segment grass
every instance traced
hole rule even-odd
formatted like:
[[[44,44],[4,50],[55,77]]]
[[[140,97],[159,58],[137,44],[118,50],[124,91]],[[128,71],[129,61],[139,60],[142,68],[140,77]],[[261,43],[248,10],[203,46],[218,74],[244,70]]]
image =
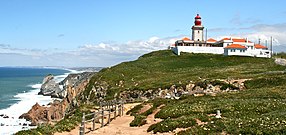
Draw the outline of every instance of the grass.
[[[206,96],[200,97],[185,96],[179,100],[172,100],[165,103],[165,107],[154,116],[165,120],[160,123],[150,126],[148,131],[159,132],[167,132],[175,130],[170,128],[164,128],[161,124],[169,127],[174,124],[177,120],[183,117],[195,118],[208,123],[200,126],[196,125],[189,126],[188,130],[180,132],[179,134],[219,134],[223,132],[230,134],[285,134],[286,120],[286,79],[285,81],[286,75],[269,76],[264,78],[259,78],[251,80],[246,83],[247,90],[236,93],[222,93],[215,97]],[[220,110],[222,114],[223,119],[217,119],[209,114],[215,114],[217,110]]]
[[[107,92],[106,99],[112,99],[122,91],[142,90],[143,91],[151,89],[156,90],[160,88],[164,89],[169,87],[174,84],[178,86],[184,86],[191,80],[196,82],[201,80],[200,78],[211,80],[216,79],[242,78],[246,79],[249,78],[264,77],[266,72],[271,71],[279,71],[284,70],[284,67],[275,64],[273,59],[260,58],[218,55],[208,54],[202,54],[182,53],[182,55],[178,56],[174,54],[169,50],[162,50],[149,53],[142,56],[135,61],[125,62],[109,68],[106,68],[101,71],[92,78],[85,92],[85,97],[89,97],[91,92],[92,87],[99,84],[99,82],[105,82],[109,88]],[[89,100],[96,100],[96,97],[93,97]],[[123,85],[119,86],[119,82],[123,82]]]
[[[127,114],[129,114],[136,117],[134,119],[130,124],[131,127],[136,127],[141,126],[145,124],[146,124],[147,120],[146,121],[147,116],[151,114],[158,108],[167,100],[164,99],[156,99],[151,102],[143,103],[136,106],[134,108],[127,112]],[[139,111],[144,107],[142,106],[147,104],[152,104],[152,107],[145,111],[146,112],[139,113]]]
[[[286,53],[284,52],[280,52],[282,53],[277,53],[277,54],[273,56],[277,58],[282,58],[286,59]]]
[[[237,79],[252,79],[244,83],[247,89],[237,93],[223,93],[219,94],[215,97],[207,96],[199,97],[185,96],[178,100],[166,100],[160,101],[166,106],[159,112],[155,116],[164,120],[149,127],[148,131],[159,132],[171,132],[176,128],[181,127],[189,129],[179,134],[219,134],[223,132],[230,134],[279,134],[284,133],[286,125],[284,121],[286,109],[286,93],[285,89],[286,81],[286,74],[276,73],[268,74],[272,71],[284,71],[285,67],[275,64],[273,59],[246,57],[217,55],[209,54],[201,54],[183,53],[179,57],[168,50],[163,50],[150,53],[142,56],[137,61],[125,62],[113,67],[107,68],[98,73],[90,83],[91,87],[95,82],[105,81],[110,86],[106,98],[112,98],[122,91],[142,90],[143,91],[152,89],[152,90],[169,88],[173,85],[184,87],[189,81],[197,82],[203,88],[206,83],[200,80]],[[195,119],[208,123],[203,125],[192,124],[184,126],[179,122],[183,119],[187,119],[191,121]],[[213,85],[221,85],[223,90],[228,88],[235,89],[237,87],[218,81],[212,81]],[[151,110],[144,115],[138,116],[134,119],[135,123],[141,123],[145,116],[150,114]],[[221,111],[223,118],[218,120],[209,114],[215,114],[217,110]],[[120,86],[118,85],[120,81],[125,83]],[[90,93],[90,89],[87,89],[86,93]],[[153,104],[159,102],[155,100]],[[153,110],[157,109],[154,106]],[[281,54],[280,57],[285,56]]]
[[[141,104],[137,105],[135,107],[128,111],[127,112],[126,114],[129,115],[134,116],[139,113],[139,112],[143,107],[143,105]]]
[[[142,126],[142,125],[146,124],[147,120],[146,121],[146,116],[142,115],[135,115],[135,116],[134,120],[130,123],[130,127],[135,127]]]

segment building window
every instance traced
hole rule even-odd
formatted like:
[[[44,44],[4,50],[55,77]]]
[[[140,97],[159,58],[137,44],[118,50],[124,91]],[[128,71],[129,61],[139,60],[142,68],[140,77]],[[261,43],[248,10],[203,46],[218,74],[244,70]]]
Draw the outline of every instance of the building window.
[[[197,40],[200,41],[200,39]]]
[[[245,52],[245,50],[240,50],[240,52]]]
[[[229,51],[234,52],[235,52],[235,49],[232,49]]]
[[[200,33],[200,31],[197,32]]]

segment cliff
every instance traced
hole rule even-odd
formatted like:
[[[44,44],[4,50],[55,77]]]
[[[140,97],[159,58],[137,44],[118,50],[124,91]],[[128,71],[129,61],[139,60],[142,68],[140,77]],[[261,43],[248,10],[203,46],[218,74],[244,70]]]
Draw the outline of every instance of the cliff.
[[[83,72],[85,73],[72,74],[68,75],[63,81],[59,83],[55,83],[52,75],[48,75],[48,76],[44,78],[43,83],[40,94],[47,95],[49,95],[53,97],[59,97],[63,99],[61,100],[56,100],[48,106],[40,106],[37,102],[30,110],[30,111],[21,115],[20,118],[24,118],[32,122],[32,125],[36,125],[41,123],[45,123],[56,120],[60,120],[61,119],[74,108],[78,106],[79,106],[80,102],[76,99],[85,88],[88,83],[90,79],[95,73],[93,72]],[[62,91],[58,86],[60,85],[64,86],[63,87]]]

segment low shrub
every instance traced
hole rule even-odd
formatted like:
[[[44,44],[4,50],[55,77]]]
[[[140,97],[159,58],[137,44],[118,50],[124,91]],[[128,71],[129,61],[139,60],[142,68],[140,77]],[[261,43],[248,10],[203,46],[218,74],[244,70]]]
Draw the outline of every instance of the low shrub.
[[[136,127],[141,126],[145,124],[146,124],[147,120],[146,121],[146,116],[139,115],[135,115],[135,118],[134,119],[130,124],[131,127]]]
[[[186,128],[196,125],[196,121],[191,117],[180,117],[182,118],[174,119],[169,118],[162,121],[158,123],[151,125],[147,130],[147,132],[153,131],[153,133],[155,133],[160,132],[160,133],[172,131],[176,129],[177,128]]]
[[[141,104],[137,105],[135,107],[128,111],[127,112],[126,114],[129,115],[134,116],[139,113],[139,112],[143,107],[143,105]]]

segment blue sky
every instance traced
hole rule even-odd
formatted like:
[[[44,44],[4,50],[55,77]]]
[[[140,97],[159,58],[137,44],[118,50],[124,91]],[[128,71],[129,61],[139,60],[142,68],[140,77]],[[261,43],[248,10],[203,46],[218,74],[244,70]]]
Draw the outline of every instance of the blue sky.
[[[284,6],[286,3],[282,0],[263,1],[255,0],[247,0],[233,1],[229,0],[209,1],[172,0],[66,0],[49,0],[45,1],[33,0],[14,0],[4,1],[0,1],[0,15],[1,19],[0,24],[0,66],[106,66],[110,66],[125,61],[134,60],[139,56],[145,53],[156,50],[164,49],[175,40],[186,36],[190,36],[190,29],[193,24],[195,15],[198,13],[202,16],[203,25],[208,29],[208,36],[218,39],[224,36],[235,36],[248,37],[255,41],[260,38],[264,41],[273,36],[275,40],[277,51],[282,51],[286,41],[286,10]]]

